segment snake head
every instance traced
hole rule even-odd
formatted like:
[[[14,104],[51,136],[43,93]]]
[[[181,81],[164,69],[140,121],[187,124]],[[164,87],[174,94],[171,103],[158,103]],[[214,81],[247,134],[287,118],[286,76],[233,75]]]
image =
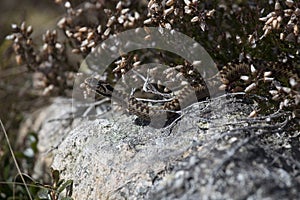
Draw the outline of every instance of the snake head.
[[[96,93],[106,97],[110,97],[112,96],[113,88],[110,84],[104,82],[92,77],[86,78],[84,82],[89,88],[90,89]]]

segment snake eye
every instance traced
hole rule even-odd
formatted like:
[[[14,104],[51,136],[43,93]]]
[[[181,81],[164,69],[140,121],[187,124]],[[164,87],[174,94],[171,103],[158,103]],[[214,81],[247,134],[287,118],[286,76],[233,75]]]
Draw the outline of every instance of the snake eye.
[[[89,88],[98,94],[103,95],[101,96],[111,97],[111,96],[113,89],[110,85],[104,82],[98,80],[98,79],[92,77],[85,79],[85,84],[88,85]]]
[[[102,95],[107,97],[111,97],[112,95],[113,89],[114,88],[109,85],[109,84],[99,81],[98,81],[97,85],[96,92]]]
[[[98,84],[98,86],[96,90],[97,93],[103,95],[104,96],[108,96],[109,98],[109,95],[108,95],[104,86],[100,84]]]

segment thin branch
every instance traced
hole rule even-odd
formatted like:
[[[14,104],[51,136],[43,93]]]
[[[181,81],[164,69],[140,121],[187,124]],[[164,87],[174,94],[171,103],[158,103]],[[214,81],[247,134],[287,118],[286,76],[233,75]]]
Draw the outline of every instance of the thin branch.
[[[109,100],[109,98],[105,98],[92,104],[90,104],[90,105],[85,111],[82,115],[82,117],[86,117],[91,110],[96,106],[101,104]]]
[[[30,199],[31,200],[33,200],[33,198],[32,198],[28,188],[26,184],[25,180],[18,164],[16,159],[12,148],[7,134],[1,119],[0,120],[1,126],[7,142],[8,146],[14,162],[18,172],[20,176],[22,181],[24,184],[24,186],[28,195]]]
[[[134,73],[144,81],[143,87],[143,91],[146,92],[154,94],[161,96],[165,98],[170,98],[170,94],[167,94],[159,92],[150,82],[150,79],[148,73],[149,75],[149,69],[147,72],[147,76],[146,78],[142,75],[134,70],[132,70],[133,72]]]

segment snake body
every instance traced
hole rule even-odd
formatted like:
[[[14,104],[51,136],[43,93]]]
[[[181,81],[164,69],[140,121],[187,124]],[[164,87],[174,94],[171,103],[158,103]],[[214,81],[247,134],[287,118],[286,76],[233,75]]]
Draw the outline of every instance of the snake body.
[[[111,85],[102,82],[92,77],[85,79],[85,84],[93,91],[98,95],[100,95],[108,97],[115,101],[120,105],[124,107],[129,113],[136,115],[141,118],[147,121],[151,120],[151,118],[158,117],[163,114],[167,114],[168,118],[173,116],[174,112],[179,110],[198,101],[198,100],[203,99],[209,96],[207,88],[202,85],[196,86],[197,87],[192,87],[188,85],[184,86],[178,93],[175,98],[159,106],[149,106],[148,104],[138,100],[138,99],[133,96],[126,93],[120,90],[115,90]]]
[[[165,114],[168,118],[174,115],[175,112],[200,100],[202,100],[212,95],[211,92],[216,93],[220,92],[221,89],[225,89],[228,91],[236,91],[241,88],[243,89],[252,82],[260,82],[263,73],[271,71],[274,75],[283,77],[289,80],[294,79],[296,83],[291,87],[293,92],[293,93],[286,95],[295,99],[300,98],[299,89],[300,80],[297,73],[287,67],[282,67],[282,65],[265,63],[261,65],[256,66],[259,69],[255,69],[255,66],[249,64],[240,63],[238,64],[231,64],[224,66],[218,74],[213,78],[205,82],[207,84],[199,84],[192,87],[189,85],[184,86],[178,93],[174,99],[166,102],[162,105],[156,106],[150,106],[146,103],[137,99],[137,98],[120,90],[115,90],[110,84],[99,81],[95,78],[91,77],[87,78],[84,83],[86,87],[95,92],[96,94],[108,97],[124,107],[131,114],[133,114],[145,120],[149,121],[162,115]],[[250,81],[241,81],[241,75],[246,75],[250,77]],[[210,86],[210,90],[209,91],[206,85]],[[298,106],[299,102],[296,102],[295,105]],[[222,88],[222,84],[226,88]],[[210,91],[212,87],[214,90]]]

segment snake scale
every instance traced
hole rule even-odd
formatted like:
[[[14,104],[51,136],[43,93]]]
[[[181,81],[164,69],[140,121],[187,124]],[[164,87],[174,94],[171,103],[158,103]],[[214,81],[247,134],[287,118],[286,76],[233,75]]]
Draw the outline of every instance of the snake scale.
[[[173,116],[175,112],[191,104],[204,99],[210,96],[212,91],[208,91],[207,85],[210,85],[210,88],[216,88],[213,92],[217,93],[225,89],[227,92],[234,92],[250,90],[248,86],[254,84],[253,88],[263,84],[265,86],[264,90],[270,90],[274,88],[278,90],[278,94],[272,93],[272,99],[274,100],[276,95],[280,97],[279,100],[290,99],[291,105],[298,108],[300,99],[299,89],[300,85],[300,81],[297,69],[286,64],[277,63],[264,62],[256,65],[245,63],[232,64],[230,63],[222,68],[213,78],[204,82],[207,84],[199,84],[195,86],[185,85],[172,100],[165,102],[161,105],[157,106],[151,106],[146,102],[138,100],[134,95],[130,95],[120,90],[115,90],[110,84],[100,81],[93,77],[88,77],[84,82],[85,87],[98,95],[108,97],[125,107],[128,112],[148,121],[164,114],[169,118]],[[216,77],[220,81],[215,81]],[[265,83],[270,83],[266,87]],[[290,82],[287,84],[283,83],[285,82]],[[283,90],[284,87],[287,90]]]

